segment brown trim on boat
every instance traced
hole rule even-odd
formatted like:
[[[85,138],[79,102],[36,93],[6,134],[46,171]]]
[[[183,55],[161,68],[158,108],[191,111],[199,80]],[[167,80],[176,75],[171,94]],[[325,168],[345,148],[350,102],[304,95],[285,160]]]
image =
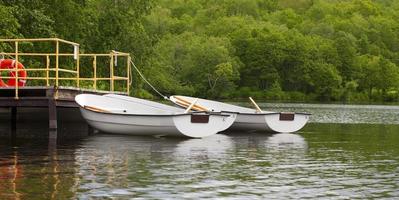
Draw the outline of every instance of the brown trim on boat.
[[[279,120],[282,121],[294,121],[295,117],[295,113],[281,112],[279,116]]]
[[[209,123],[209,115],[200,115],[195,114],[191,115],[191,123]]]

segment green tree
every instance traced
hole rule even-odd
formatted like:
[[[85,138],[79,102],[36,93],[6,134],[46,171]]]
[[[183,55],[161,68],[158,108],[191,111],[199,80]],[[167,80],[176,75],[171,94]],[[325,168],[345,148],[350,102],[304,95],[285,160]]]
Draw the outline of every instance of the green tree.
[[[391,88],[398,88],[399,84],[399,70],[397,66],[393,63],[388,60],[378,56],[365,55],[357,57],[357,63],[361,66],[362,72],[363,72],[359,82],[359,86],[363,89],[368,91],[369,98],[372,99],[373,89],[381,91],[382,95],[386,95],[386,92]]]
[[[312,68],[313,68],[310,73],[310,75],[312,79],[310,80],[314,89],[316,94],[318,94],[318,98],[321,100],[332,100],[330,99],[338,100],[339,96],[339,92],[341,88],[342,79],[338,72],[338,71],[333,65],[324,63],[312,63],[311,69]]]
[[[226,39],[214,37],[209,38],[197,36],[192,33],[186,33],[176,36],[167,36],[163,38],[155,48],[155,52],[148,66],[153,82],[158,83],[163,83],[158,85],[169,93],[184,92],[190,92],[190,88],[194,88],[194,94],[202,96],[209,96],[220,97],[223,92],[227,92],[235,87],[234,81],[238,79],[239,75],[238,71],[240,64],[238,60],[232,54],[233,49],[230,43]],[[169,74],[163,77],[159,74]],[[178,86],[184,86],[183,88]]]

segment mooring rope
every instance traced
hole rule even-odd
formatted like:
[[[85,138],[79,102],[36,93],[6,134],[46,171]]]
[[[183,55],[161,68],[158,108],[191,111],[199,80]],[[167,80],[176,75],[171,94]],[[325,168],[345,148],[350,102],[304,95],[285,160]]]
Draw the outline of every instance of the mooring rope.
[[[162,97],[167,100],[169,100],[169,98],[165,95],[164,95],[155,88],[145,77],[135,65],[133,62],[134,61],[130,61],[135,70],[136,70],[142,79],[153,89],[156,93]]]

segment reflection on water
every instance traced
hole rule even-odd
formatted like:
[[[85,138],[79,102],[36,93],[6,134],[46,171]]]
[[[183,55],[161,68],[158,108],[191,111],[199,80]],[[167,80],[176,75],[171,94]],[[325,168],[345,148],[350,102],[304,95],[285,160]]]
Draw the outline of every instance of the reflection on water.
[[[0,142],[0,199],[57,199],[128,198],[161,199],[234,198],[240,199],[303,198],[399,198],[399,125],[356,125],[334,124],[311,124],[298,134],[274,134],[276,135],[233,133],[229,135],[218,135],[201,139],[160,138],[98,135],[73,143],[58,144],[57,148],[49,148],[43,143],[21,143],[14,145]]]
[[[80,181],[80,186],[77,193],[80,198],[99,197],[126,196],[137,196],[151,198],[157,198],[175,193],[177,197],[181,195],[178,189],[191,184],[204,178],[211,171],[205,170],[209,163],[221,159],[226,156],[226,151],[233,148],[233,143],[229,136],[223,135],[218,135],[201,139],[195,139],[185,140],[174,138],[160,138],[112,136],[106,136],[104,135],[91,138],[83,143],[83,145],[91,148],[82,148],[77,154],[77,163],[80,167],[79,173]],[[198,187],[198,182],[191,187]]]
[[[354,117],[347,118],[349,123],[325,123],[327,119],[341,119],[333,113],[325,119],[321,118],[327,109],[336,111],[330,105],[325,108],[317,107],[311,110],[312,118],[324,123],[308,124],[301,132],[293,134],[231,133],[227,135],[217,135],[201,139],[134,137],[115,135],[97,135],[84,139],[54,144],[47,142],[18,140],[15,144],[4,139],[0,140],[0,199],[126,199],[130,198],[153,199],[196,199],[201,198],[234,199],[286,199],[299,198],[366,199],[381,198],[394,199],[399,198],[399,127],[395,122],[372,124],[357,124],[381,116],[386,120],[396,113],[396,109],[379,107],[374,109],[374,114],[369,118],[362,118],[362,113],[372,112],[350,108],[350,112],[346,116],[358,116],[357,121],[352,124]],[[300,110],[307,107],[297,106],[292,109]],[[276,106],[276,109],[286,110],[286,108]],[[387,111],[387,116],[382,115]]]
[[[180,158],[184,158],[188,157],[189,158],[199,156],[206,157],[207,159],[211,158],[212,159],[216,159],[221,158],[227,156],[226,151],[233,148],[234,143],[230,136],[219,134],[212,137],[208,137],[199,139],[191,139],[182,141],[178,143],[174,149],[174,154],[175,158],[179,159]]]
[[[267,148],[279,150],[281,149],[296,150],[300,149],[305,150],[307,149],[307,144],[304,138],[301,136],[297,134],[287,133],[282,133],[280,134],[276,134],[268,138],[268,139],[265,144]]]
[[[0,199],[64,199],[69,198],[73,195],[70,190],[74,182],[73,178],[69,175],[74,174],[74,166],[72,165],[74,158],[72,146],[68,146],[68,149],[64,149],[62,145],[55,148],[46,141],[37,141],[33,144],[32,141],[20,141],[20,144],[9,143],[3,140],[0,143]],[[61,156],[57,156],[60,152]]]

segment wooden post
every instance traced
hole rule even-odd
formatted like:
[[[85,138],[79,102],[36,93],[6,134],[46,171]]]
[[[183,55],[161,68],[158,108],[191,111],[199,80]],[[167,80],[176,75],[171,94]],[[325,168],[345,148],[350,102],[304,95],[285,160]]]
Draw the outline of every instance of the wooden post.
[[[16,131],[17,125],[16,127],[17,121],[17,107],[12,107],[10,108],[11,112],[10,129],[10,134],[11,138],[16,138]]]
[[[18,91],[19,87],[18,82],[18,51],[19,51],[18,49],[19,45],[17,44],[19,44],[16,40],[15,45],[15,66],[14,70],[15,74],[15,99],[18,99],[19,98]]]
[[[49,155],[53,155],[56,151],[57,145],[57,139],[55,138],[49,138],[48,143],[48,147]],[[54,131],[49,131],[49,135],[52,135]],[[49,156],[49,158],[51,158],[54,156]]]
[[[57,137],[57,114],[56,101],[55,99],[50,97],[48,100],[49,124],[49,139],[56,139]]]
[[[93,58],[93,62],[94,78],[94,90],[97,90],[97,71],[96,73],[97,69],[97,56],[94,55]]]

